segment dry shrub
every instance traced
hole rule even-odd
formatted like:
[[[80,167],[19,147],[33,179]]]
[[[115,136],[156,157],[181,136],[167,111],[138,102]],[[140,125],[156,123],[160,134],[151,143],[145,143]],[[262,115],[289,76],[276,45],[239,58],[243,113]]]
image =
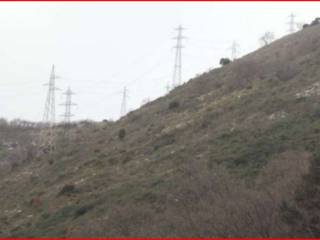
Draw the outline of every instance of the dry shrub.
[[[282,226],[278,213],[279,203],[266,191],[257,191],[253,189],[249,189],[241,180],[232,178],[225,169],[215,166],[213,173],[203,169],[198,171],[187,171],[188,179],[183,181],[180,191],[171,197],[172,204],[166,213],[168,221],[172,221],[175,226],[175,236],[190,237],[268,237],[277,235],[284,230],[285,226]]]
[[[225,81],[228,86],[228,88],[235,89],[239,89],[243,88],[247,86],[249,82],[256,78],[260,73],[261,71],[261,67],[258,62],[257,63],[254,59],[251,59],[247,60],[242,60],[233,64],[232,69],[233,74],[234,76],[232,80],[230,81]]]
[[[90,222],[86,222],[82,223],[79,227],[73,229],[68,232],[68,237],[144,237],[159,236],[156,231],[158,231],[153,227],[158,227],[160,224],[155,222],[156,215],[155,211],[150,208],[150,206],[146,205],[143,206],[132,203],[128,203],[121,206],[115,207],[107,214],[103,217],[99,219],[94,220]]]
[[[298,187],[295,196],[295,201],[288,202],[284,202],[282,207],[283,217],[284,220],[290,227],[291,234],[296,237],[303,237],[320,238],[320,214],[319,210],[320,206],[320,187],[319,189],[320,181],[320,176],[319,157],[318,153],[314,153],[313,156],[308,173],[304,176],[303,181]]]
[[[70,236],[75,237],[79,236],[84,237],[266,237],[281,237],[289,235],[289,228],[282,220],[280,213],[281,204],[290,198],[302,175],[307,171],[309,154],[304,152],[286,152],[273,159],[258,178],[256,187],[249,187],[242,181],[230,175],[226,169],[220,166],[214,166],[212,170],[207,169],[206,165],[199,160],[187,162],[180,170],[180,177],[177,177],[175,187],[165,192],[166,200],[157,205],[149,203],[136,203],[129,201],[125,204],[114,209],[97,222],[83,225],[76,231],[71,232]]]
[[[299,72],[299,68],[295,65],[287,65],[280,69],[276,72],[276,76],[278,77],[280,81],[286,81],[290,80],[296,76]]]
[[[288,151],[280,154],[270,161],[269,164],[264,167],[256,182],[256,188],[262,188],[269,192],[280,201],[282,199],[288,199],[292,198],[295,193],[296,189],[301,182],[302,177],[308,173],[312,156],[309,152],[301,151]]]

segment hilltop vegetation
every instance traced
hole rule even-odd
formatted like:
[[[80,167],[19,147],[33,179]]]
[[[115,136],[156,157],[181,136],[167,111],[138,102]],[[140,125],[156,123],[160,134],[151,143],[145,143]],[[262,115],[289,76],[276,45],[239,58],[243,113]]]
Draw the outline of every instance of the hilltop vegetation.
[[[288,237],[296,236],[319,237],[320,226],[319,205],[320,93],[320,26],[316,25],[285,37],[223,67],[206,73],[173,90],[167,95],[147,104],[116,122],[88,123],[67,128],[56,127],[56,150],[51,157],[44,153],[35,155],[1,176],[0,183],[0,214],[1,236],[20,237]]]

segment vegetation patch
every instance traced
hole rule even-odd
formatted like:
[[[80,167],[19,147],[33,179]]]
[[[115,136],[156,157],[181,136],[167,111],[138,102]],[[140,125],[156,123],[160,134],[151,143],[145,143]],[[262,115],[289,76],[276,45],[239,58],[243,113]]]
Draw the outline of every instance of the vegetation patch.
[[[118,136],[121,141],[124,140],[124,139],[126,135],[126,130],[124,129],[120,129],[118,133]]]
[[[180,105],[179,101],[175,100],[173,102],[172,100],[169,104],[168,109],[171,110],[177,109]]]
[[[59,193],[58,192],[58,196],[68,195],[73,194],[79,192],[78,188],[77,190],[74,184],[68,184],[64,186],[63,187]]]

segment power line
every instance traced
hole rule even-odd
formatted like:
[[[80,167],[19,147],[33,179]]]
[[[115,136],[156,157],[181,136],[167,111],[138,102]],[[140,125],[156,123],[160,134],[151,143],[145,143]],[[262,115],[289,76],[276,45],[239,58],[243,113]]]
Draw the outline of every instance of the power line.
[[[70,86],[65,93],[62,94],[66,95],[66,99],[65,103],[59,105],[64,105],[65,107],[65,112],[62,116],[64,117],[64,123],[68,125],[69,125],[71,121],[71,117],[75,116],[71,113],[71,107],[76,105],[76,104],[72,102],[72,95],[76,94],[75,93],[71,91]]]
[[[119,82],[117,81],[113,81],[114,79],[125,73],[125,71],[123,71],[123,68],[128,69],[137,65],[145,60],[151,56],[155,56],[158,55],[158,51],[160,50],[162,54],[163,52],[162,48],[166,45],[162,44],[161,44],[156,47],[156,52],[152,52],[150,51],[144,54],[139,56],[141,57],[134,59],[126,65],[121,67],[121,69],[111,74],[108,78],[109,79],[113,79],[107,83],[110,84],[114,84]],[[104,84],[106,83],[105,80],[99,80],[95,82],[95,85],[100,84]],[[125,84],[125,82],[122,82],[122,84]],[[93,82],[92,80],[89,82]]]
[[[173,38],[177,40],[176,44],[174,47],[176,50],[175,54],[174,67],[172,83],[172,88],[174,88],[179,85],[181,84],[182,78],[182,48],[184,48],[184,46],[182,44],[182,40],[186,38],[182,35],[182,31],[185,30],[180,24],[175,30],[177,31],[177,37]]]
[[[165,57],[159,58],[159,59],[156,63],[149,68],[142,74],[138,77],[137,77],[130,81],[126,83],[126,86],[129,86],[137,82],[137,81],[142,79],[149,75],[151,73],[155,71],[158,67],[162,65],[162,63],[163,59],[167,56],[163,56]]]

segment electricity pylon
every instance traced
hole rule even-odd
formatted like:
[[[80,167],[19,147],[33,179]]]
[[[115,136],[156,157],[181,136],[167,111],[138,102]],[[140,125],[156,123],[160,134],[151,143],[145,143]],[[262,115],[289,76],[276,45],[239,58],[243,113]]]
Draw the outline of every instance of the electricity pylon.
[[[166,93],[169,93],[171,89],[171,87],[169,81],[165,87],[166,91]]]
[[[240,47],[238,43],[235,41],[233,41],[232,45],[230,49],[231,49],[231,56],[232,60],[238,59],[237,58],[239,54],[239,47]]]
[[[65,112],[62,116],[64,117],[64,122],[66,125],[70,125],[71,120],[71,117],[75,116],[71,113],[71,107],[76,105],[76,104],[72,102],[72,95],[76,94],[75,93],[71,91],[70,86],[65,93],[62,94],[66,95],[66,99],[65,103],[61,104],[59,104],[65,106]]]
[[[46,99],[45,108],[43,116],[43,122],[49,124],[49,126],[50,126],[54,125],[55,121],[55,91],[58,90],[55,86],[55,81],[57,77],[55,73],[55,67],[53,64],[50,76],[49,83],[44,85],[48,86],[48,90]]]
[[[173,39],[176,39],[176,45],[173,47],[176,49],[175,54],[174,67],[172,83],[172,88],[174,88],[179,85],[181,84],[182,78],[182,48],[184,48],[184,46],[182,44],[182,40],[186,38],[182,35],[182,31],[185,30],[180,24],[175,30],[177,31],[177,36]]]
[[[125,86],[123,91],[122,98],[120,113],[120,117],[124,117],[122,116],[126,115],[127,111],[127,90]]]
[[[294,33],[296,28],[295,27],[297,23],[295,21],[295,17],[296,17],[292,12],[289,16],[289,20],[290,19],[288,23],[289,27],[289,33]]]
[[[44,148],[45,153],[47,153],[51,154],[55,148],[54,143],[54,134],[55,114],[55,91],[58,90],[55,85],[55,80],[58,78],[55,73],[55,67],[53,64],[50,76],[49,83],[44,85],[48,85],[48,89],[45,106],[43,117],[43,122],[48,125],[48,132],[46,128],[41,134],[40,141],[40,143]]]

